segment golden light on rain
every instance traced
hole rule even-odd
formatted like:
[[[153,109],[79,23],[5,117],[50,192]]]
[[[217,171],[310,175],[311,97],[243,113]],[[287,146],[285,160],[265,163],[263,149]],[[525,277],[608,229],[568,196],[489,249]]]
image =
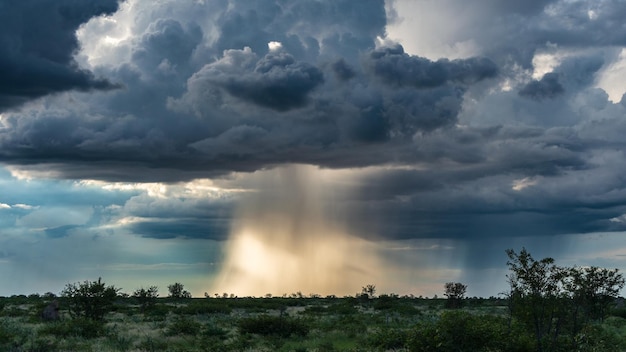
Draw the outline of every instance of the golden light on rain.
[[[342,211],[335,206],[348,195],[343,193],[332,183],[333,172],[309,166],[296,165],[259,173],[254,178],[256,191],[248,195],[239,207],[232,227],[226,259],[222,270],[215,282],[212,292],[231,293],[241,296],[270,294],[279,295],[298,292],[324,294],[353,294],[369,283],[381,282],[383,277],[377,251],[374,245],[349,233],[342,224]]]

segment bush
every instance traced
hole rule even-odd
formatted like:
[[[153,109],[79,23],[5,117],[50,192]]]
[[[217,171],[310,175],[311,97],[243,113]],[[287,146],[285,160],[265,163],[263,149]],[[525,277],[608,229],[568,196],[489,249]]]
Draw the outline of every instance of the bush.
[[[168,289],[169,293],[168,297],[176,299],[187,299],[192,297],[191,293],[185,290],[184,289],[184,285],[180,283],[175,283],[171,285],[168,285]]]
[[[166,334],[171,336],[176,335],[195,335],[199,333],[202,327],[200,323],[192,319],[185,317],[177,317],[171,325],[169,325],[167,329]]]
[[[590,324],[582,329],[580,333],[576,337],[576,342],[577,350],[581,352],[612,351],[624,351],[626,348],[626,344],[620,337],[615,328],[607,324]]]
[[[0,320],[0,350],[5,351],[9,351],[13,350],[18,346],[22,344],[27,340],[29,333],[21,326],[17,324],[2,320]]]
[[[368,335],[366,342],[368,346],[385,350],[398,350],[404,348],[406,345],[408,337],[408,332],[404,330],[394,329],[380,329]]]
[[[238,323],[238,328],[242,334],[250,333],[251,334],[257,334],[267,336],[288,337],[293,335],[298,336],[306,336],[309,332],[309,327],[301,320],[281,316],[275,317],[277,316],[260,315],[260,316],[241,319]]]
[[[103,321],[90,319],[83,317],[73,319],[55,322],[45,325],[39,330],[40,334],[52,335],[63,338],[74,337],[80,337],[88,339],[95,338],[106,335],[107,330]]]
[[[158,297],[158,288],[155,286],[151,286],[147,289],[141,288],[134,291],[132,297],[139,303],[142,312],[151,307],[155,305]]]
[[[88,318],[94,320],[103,320],[105,314],[111,311],[120,289],[110,286],[106,286],[99,277],[98,281],[78,283],[72,284],[67,284],[61,294],[66,300],[71,317],[77,317]]]
[[[512,325],[509,332],[507,319],[500,317],[486,315],[482,316],[474,315],[464,311],[445,311],[437,321],[431,322],[421,322],[408,334],[407,345],[409,351],[427,352],[432,351],[462,351],[466,352],[493,351],[530,351],[534,350],[532,338],[526,333],[516,330],[518,326]]]

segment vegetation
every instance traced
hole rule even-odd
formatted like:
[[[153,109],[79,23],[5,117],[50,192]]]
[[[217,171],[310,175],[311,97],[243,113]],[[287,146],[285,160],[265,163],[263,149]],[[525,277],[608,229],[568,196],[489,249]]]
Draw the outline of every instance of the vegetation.
[[[184,285],[180,283],[175,283],[173,284],[168,286],[168,289],[169,293],[168,297],[176,299],[188,298],[192,297],[191,293],[186,290],[184,290]]]
[[[445,291],[444,296],[447,296],[446,307],[449,308],[460,308],[462,304],[468,286],[458,282],[457,283],[449,282],[445,284]]]
[[[191,351],[486,351],[497,352],[574,351],[581,352],[626,350],[626,309],[617,297],[625,279],[618,271],[594,267],[560,267],[550,258],[536,260],[524,248],[519,252],[507,250],[510,288],[504,297],[466,298],[467,285],[451,282],[442,287],[444,299],[378,294],[374,285],[367,285],[354,296],[341,297],[296,293],[279,297],[272,296],[239,298],[229,294],[191,298],[180,282],[169,286],[169,297],[160,298],[156,287],[136,289],[131,295],[121,293],[119,288],[106,285],[101,279],[66,285],[58,299],[54,294],[0,297],[0,351]],[[58,300],[61,320],[43,321],[40,311],[53,300]]]
[[[594,267],[585,268],[557,266],[552,258],[535,260],[525,248],[518,253],[512,250],[506,250],[509,260],[507,264],[511,272],[508,276],[510,287],[508,298],[511,317],[523,324],[534,335],[536,351],[577,350],[581,345],[580,335],[594,323],[602,322],[608,314],[611,303],[615,301],[620,290],[624,287],[625,281],[617,269],[612,270]]]
[[[118,295],[120,289],[110,286],[106,286],[99,277],[98,281],[86,281],[82,283],[68,283],[61,293],[68,307],[69,313],[72,317],[86,318],[98,321],[102,321],[104,317],[112,308],[114,302]]]
[[[147,289],[141,288],[134,291],[132,295],[137,301],[141,308],[142,313],[147,309],[153,307],[156,303],[158,296],[158,289],[156,286],[152,286]]]

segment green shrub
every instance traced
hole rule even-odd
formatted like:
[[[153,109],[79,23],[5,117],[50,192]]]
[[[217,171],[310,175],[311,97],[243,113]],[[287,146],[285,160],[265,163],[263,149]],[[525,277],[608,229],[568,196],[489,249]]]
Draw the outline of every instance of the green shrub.
[[[8,351],[15,350],[19,346],[23,344],[27,340],[30,333],[20,325],[14,322],[4,321],[6,320],[0,320],[0,350],[4,351]]]
[[[80,317],[82,318],[78,318],[62,321],[52,322],[41,327],[39,331],[42,334],[52,335],[63,338],[74,337],[80,337],[88,339],[95,338],[106,335],[107,331],[105,324],[103,321],[89,319]]]
[[[583,328],[580,333],[576,337],[576,343],[577,351],[582,352],[623,351],[626,349],[626,341],[620,338],[619,334],[614,327],[606,324],[590,324]]]
[[[195,335],[200,332],[202,327],[200,323],[193,319],[185,317],[178,317],[167,327],[166,334],[170,336],[177,335]]]
[[[88,318],[94,320],[103,320],[105,314],[111,311],[120,289],[110,286],[106,286],[99,277],[98,281],[86,281],[82,283],[69,284],[63,289],[62,294],[68,306],[71,317],[79,317]]]
[[[404,348],[406,346],[408,338],[408,332],[404,330],[396,329],[379,329],[367,335],[366,343],[368,346],[384,350],[396,350]]]
[[[217,337],[224,338],[228,335],[228,331],[225,330],[213,324],[207,324],[203,327],[202,331],[202,335],[208,337]]]
[[[260,316],[241,319],[238,323],[238,328],[242,334],[257,334],[267,336],[288,337],[293,335],[298,336],[306,336],[309,332],[309,328],[302,320],[279,316],[260,315]]]
[[[161,304],[156,304],[153,306],[149,307],[144,311],[144,315],[147,317],[151,318],[151,320],[156,320],[163,321],[171,311],[171,307],[167,305]]]
[[[474,315],[464,311],[445,311],[437,321],[425,321],[418,324],[408,335],[407,344],[409,351],[429,352],[434,351],[461,351],[465,352],[498,351],[533,351],[534,347],[530,336],[521,330],[513,330],[509,331],[507,319],[501,317],[485,315]],[[510,329],[518,329],[515,325]]]

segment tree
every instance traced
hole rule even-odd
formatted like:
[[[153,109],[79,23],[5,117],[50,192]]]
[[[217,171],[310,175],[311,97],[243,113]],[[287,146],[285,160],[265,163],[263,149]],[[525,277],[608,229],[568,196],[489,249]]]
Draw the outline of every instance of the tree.
[[[462,300],[463,300],[468,286],[458,282],[454,283],[453,282],[449,282],[445,284],[445,291],[444,296],[448,297],[447,298],[446,305],[447,308],[454,308],[452,309],[460,308],[462,304]]]
[[[527,326],[534,334],[538,351],[552,350],[561,345],[563,337],[570,340],[572,350],[576,350],[578,343],[576,337],[591,321],[597,320],[602,321],[606,315],[608,307],[625,285],[624,277],[618,271],[595,267],[582,268],[578,267],[560,267],[554,264],[554,259],[550,258],[535,260],[524,247],[518,254],[511,249],[506,251],[509,258],[508,265],[511,273],[507,276],[511,289],[508,295],[511,316]]]
[[[155,286],[151,286],[147,289],[141,288],[134,291],[133,296],[138,302],[140,305],[142,313],[148,308],[154,306],[158,297],[158,288]]]
[[[606,316],[610,304],[618,296],[619,292],[625,285],[625,280],[622,274],[619,273],[617,268],[612,270],[593,266],[585,268],[575,267],[569,269],[569,275],[564,287],[567,290],[575,305],[574,313],[582,313],[573,317],[576,324],[580,320],[584,323],[595,320],[603,321]]]
[[[372,284],[365,285],[367,286],[362,287],[361,295],[363,295],[370,299],[375,297],[376,287],[376,286]]]
[[[85,281],[82,283],[69,283],[62,291],[60,295],[66,299],[70,315],[75,318],[80,317],[100,321],[104,319],[104,315],[111,310],[118,295],[120,289],[113,286],[106,286],[99,277],[98,281]]]
[[[184,298],[192,298],[191,293],[185,290],[184,289],[184,285],[180,283],[175,283],[171,285],[168,285],[168,289],[169,293],[168,297],[173,298],[179,299]]]
[[[561,304],[563,296],[561,289],[565,271],[554,264],[554,259],[549,257],[536,261],[526,249],[522,248],[519,254],[510,248],[506,252],[509,258],[507,264],[511,272],[507,277],[511,289],[509,293],[509,306],[511,315],[520,321],[533,331],[536,340],[537,350],[541,352],[550,346],[556,344],[565,313],[565,307]]]

